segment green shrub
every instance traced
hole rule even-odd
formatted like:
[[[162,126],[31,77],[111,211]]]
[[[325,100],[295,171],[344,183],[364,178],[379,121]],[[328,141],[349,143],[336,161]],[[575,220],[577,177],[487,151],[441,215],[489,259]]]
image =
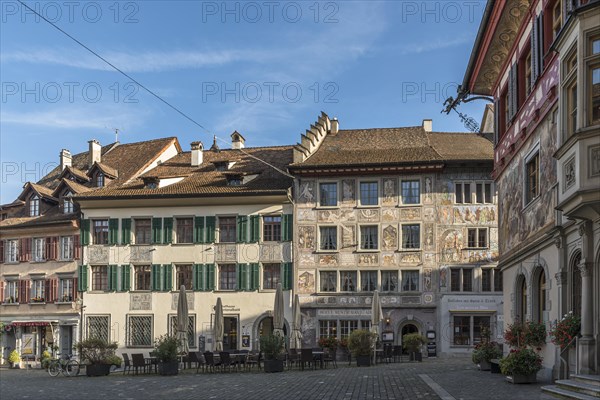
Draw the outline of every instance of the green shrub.
[[[488,362],[492,359],[498,359],[502,357],[502,352],[498,346],[497,342],[489,342],[485,341],[487,342],[482,342],[475,345],[472,355],[472,361],[476,364],[480,364],[483,360]]]
[[[78,343],[75,346],[80,355],[82,362],[88,364],[110,364],[111,357],[115,356],[115,352],[119,345],[115,342],[110,343],[102,339],[96,338],[90,338]]]
[[[285,344],[284,340],[285,340],[282,336],[274,335],[270,335],[266,336],[260,336],[260,348],[264,355],[265,359],[269,360],[273,360],[282,359],[284,352]]]
[[[377,335],[367,330],[360,329],[360,330],[353,330],[348,338],[348,348],[353,356],[368,356],[372,354],[374,349],[374,345]]]
[[[518,375],[529,375],[538,372],[542,367],[542,358],[533,350],[529,348],[512,349],[508,356],[500,360],[500,367],[502,374],[511,376]]]
[[[165,334],[159,337],[155,340],[154,349],[154,353],[156,357],[159,362],[170,362],[177,361],[179,340],[174,336],[170,336]]]
[[[422,346],[426,343],[426,339],[421,334],[417,333],[410,333],[412,334],[407,334],[402,337],[402,342],[403,346],[411,352],[419,352]]]

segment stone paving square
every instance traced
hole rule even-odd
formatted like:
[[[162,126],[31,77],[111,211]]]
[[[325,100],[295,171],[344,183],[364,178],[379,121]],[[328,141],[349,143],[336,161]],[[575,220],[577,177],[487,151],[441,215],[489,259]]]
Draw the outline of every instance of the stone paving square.
[[[124,375],[118,372],[106,377],[90,378],[83,376],[68,378],[61,376],[52,379],[44,370],[0,370],[0,398],[5,399],[233,399],[255,400],[276,399],[321,399],[325,400],[386,399],[441,399],[443,394],[439,395],[421,378],[424,374],[450,395],[443,400],[479,400],[483,399],[500,400],[548,400],[553,398],[542,393],[540,388],[544,384],[513,385],[505,381],[503,375],[480,372],[468,359],[427,359],[420,363],[402,363],[382,364],[371,367],[348,367],[346,363],[340,363],[338,369],[311,370],[301,371],[294,370],[276,374],[257,372],[207,373],[196,374],[194,369],[186,370],[178,376],[168,377],[153,375]]]

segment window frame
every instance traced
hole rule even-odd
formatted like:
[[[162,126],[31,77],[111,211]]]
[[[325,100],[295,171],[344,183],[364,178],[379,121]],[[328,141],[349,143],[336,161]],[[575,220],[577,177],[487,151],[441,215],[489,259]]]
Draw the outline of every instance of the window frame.
[[[74,277],[59,277],[58,282],[58,287],[57,294],[58,298],[57,302],[67,303],[72,302],[76,300],[76,291],[74,285]],[[65,294],[65,289],[69,293]]]
[[[359,181],[358,187],[359,191],[358,196],[358,203],[360,207],[375,207],[379,206],[380,202],[379,189],[379,180],[365,180],[363,181]],[[374,193],[375,197],[374,198],[375,202],[373,202],[373,198],[371,197],[373,193],[373,188],[367,188],[366,190],[368,194],[367,198],[368,202],[367,203],[363,202],[363,191],[362,186],[363,184],[368,185],[375,185]]]
[[[412,179],[401,179],[399,188],[400,196],[400,205],[407,206],[416,206],[422,204],[421,193],[422,195],[421,188],[421,178],[414,178]],[[417,187],[418,193],[416,196],[418,202],[405,202],[404,189],[404,184],[405,182],[409,183],[410,182],[419,184]],[[406,196],[411,198],[414,196]]]
[[[403,251],[418,251],[422,249],[422,240],[421,223],[401,223],[400,226],[400,250]],[[416,247],[404,247],[404,227],[407,226],[414,226],[418,227],[418,243],[417,241],[418,246]]]
[[[234,291],[238,290],[237,271],[237,265],[234,263],[224,263],[222,264],[218,264],[218,273],[219,291]],[[223,270],[227,268],[227,272]],[[224,271],[226,274],[222,275]]]
[[[5,304],[10,303],[10,299],[12,296],[12,304],[19,304],[19,279],[6,279],[5,283],[6,281],[4,292],[4,298],[0,300]]]
[[[133,218],[134,240],[134,245],[150,245],[152,242],[152,219],[150,218],[138,217],[140,218]],[[145,237],[139,237],[140,233],[143,233],[147,235],[147,240],[143,240]],[[140,222],[144,221],[143,224]]]
[[[421,274],[419,269],[412,269],[409,268],[405,269],[401,269],[400,272],[400,281],[399,285],[402,292],[420,292],[421,290],[421,281],[420,283],[421,278]],[[412,280],[409,284],[411,285],[408,289],[405,289],[405,273],[417,274],[416,275],[417,279],[416,280],[416,289],[412,289]]]
[[[337,292],[338,288],[338,281],[337,283],[338,276],[337,271],[324,270],[320,270],[318,276],[319,280],[318,285],[319,292],[324,293],[333,293]],[[330,282],[334,285],[332,290],[328,289],[323,289],[326,287],[323,282]],[[333,281],[330,280],[329,277],[334,277]],[[324,279],[324,275],[327,275],[327,279]],[[329,285],[326,286],[329,288]]]
[[[32,240],[32,251],[31,258],[32,262],[46,262],[45,255],[46,238],[42,237],[33,237]]]
[[[360,270],[360,275],[359,273],[360,279],[360,291],[364,293],[365,292],[373,292],[379,288],[378,271],[372,270]],[[373,275],[374,275],[375,282],[374,283],[374,287],[371,278],[369,278],[370,284],[369,282],[369,287],[365,288],[364,275],[362,274]]]
[[[565,141],[573,135],[577,129],[577,117],[578,101],[577,96],[578,90],[577,86],[578,74],[578,65],[577,40],[566,53],[566,55],[563,59],[561,67],[562,71],[561,75],[562,111],[563,122],[561,123],[562,127],[562,140]],[[575,89],[575,98],[571,97]]]
[[[193,264],[189,263],[183,264],[175,264],[176,286],[177,290],[180,290],[182,283],[188,291],[193,290]]]
[[[108,265],[93,265],[90,267],[91,271],[91,290],[98,292],[104,292],[108,291],[109,275],[108,277],[109,270]],[[101,280],[98,283],[98,278]]]
[[[282,283],[281,278],[281,264],[275,263],[262,263],[262,279],[261,281],[263,290],[275,290],[278,283]],[[267,269],[271,270],[270,274],[267,274]],[[267,281],[269,283],[267,286]]]
[[[184,217],[180,216],[174,218],[175,222],[175,235],[177,244],[193,244],[194,221],[194,217]],[[184,224],[184,220],[186,223]]]
[[[133,266],[134,272],[134,285],[135,291],[151,291],[152,287],[152,272],[151,265],[147,264]]]
[[[471,293],[475,292],[474,281],[475,276],[474,272],[475,268],[471,266],[451,266],[450,269],[450,291],[456,293],[460,292]],[[453,278],[455,270],[459,272],[458,277],[458,281],[459,285],[457,290],[454,285],[455,282]],[[466,280],[465,271],[469,271],[470,278],[470,282],[465,286]]]
[[[263,215],[261,219],[262,219],[262,233],[263,231],[262,240],[264,242],[280,242],[282,237],[282,215]],[[267,221],[267,217],[269,219],[278,219],[278,221]]]
[[[40,210],[41,203],[40,198],[41,197],[36,194],[35,194],[30,197],[29,202],[29,216],[31,217],[35,217],[40,216],[41,211]]]
[[[96,219],[92,219],[92,244],[97,245],[108,245],[109,241],[109,218],[98,218]],[[96,225],[101,222],[101,226]],[[102,238],[104,240],[98,240]]]
[[[60,236],[59,240],[60,250],[60,260],[69,261],[74,259],[75,251],[74,252],[75,247],[74,236]],[[65,248],[67,250],[65,253]],[[68,256],[66,258],[65,254]]]
[[[523,190],[524,190],[523,196],[524,204],[524,208],[526,207],[540,197],[540,147],[538,142],[525,158],[524,161],[524,180],[523,184],[524,184]],[[532,193],[532,189],[530,187],[531,182],[530,181],[531,176],[529,171],[530,165],[535,162],[535,193]]]
[[[399,274],[399,270],[395,269],[397,270],[382,270],[380,271],[381,291],[384,292],[399,292],[400,287]],[[396,279],[395,283],[391,282],[395,285],[395,290],[386,289],[384,288],[388,285],[384,285],[384,274],[388,274],[393,278],[395,274]],[[390,280],[393,281],[393,279]]]
[[[218,243],[237,243],[237,217],[233,215],[223,215],[217,217],[218,221],[218,231],[219,239]],[[224,241],[224,227],[226,227],[227,236]],[[226,224],[222,223],[225,221],[229,222]]]
[[[46,290],[46,280],[43,278],[32,278],[31,283],[28,302],[33,303],[35,298],[40,298],[43,300],[37,302],[44,303],[47,301],[46,296],[47,295]]]
[[[5,263],[19,263],[19,239],[5,239]]]
[[[337,181],[325,181],[321,182],[318,182],[318,204],[319,208],[335,208],[339,206],[339,186]],[[335,186],[335,204],[323,204],[322,187],[325,186],[331,186],[331,185]],[[334,196],[329,196],[332,197]]]
[[[467,230],[467,244],[464,248],[471,249],[489,249],[489,227],[468,227]],[[475,233],[475,241],[473,246],[471,246],[470,234],[474,231]],[[481,232],[484,232],[485,239],[483,246],[480,240]]]
[[[360,252],[376,252],[380,251],[380,240],[381,240],[379,232],[380,226],[376,224],[375,225],[371,224],[360,224],[358,231],[359,235],[359,239],[358,248]],[[373,245],[376,247],[368,248],[363,247],[363,229],[368,229],[373,230],[376,239]]]
[[[598,77],[599,81],[596,85],[600,86],[600,49],[599,47],[598,52],[594,53],[594,42],[600,42],[600,29],[594,30],[586,34],[585,56],[584,60],[585,64],[585,76],[586,82],[583,86],[587,88],[585,93],[586,99],[586,108],[587,114],[585,117],[586,125],[591,126],[600,125],[600,90],[597,97],[597,107],[594,107],[594,85],[593,81],[594,77],[593,71],[598,69]],[[597,119],[594,119],[594,111],[598,112]]]
[[[339,292],[358,292],[359,288],[358,274],[356,270],[343,270],[339,272]],[[348,283],[349,279],[350,277],[350,283]],[[350,285],[352,286],[347,286]]]
[[[319,224],[318,229],[319,252],[335,252],[339,251],[339,230],[337,225],[320,225]],[[335,239],[334,248],[323,248],[323,244],[322,237],[323,239],[322,229],[333,229],[335,232]]]
[[[63,195],[62,202],[62,208],[63,214],[70,214],[74,212],[75,210],[75,205],[73,200],[72,197],[73,194],[69,191]]]
[[[126,321],[126,348],[149,348],[153,347],[154,329],[154,314],[127,314]],[[150,341],[142,344],[132,344],[131,321],[135,318],[148,318],[150,321],[149,325],[151,329],[149,335]]]

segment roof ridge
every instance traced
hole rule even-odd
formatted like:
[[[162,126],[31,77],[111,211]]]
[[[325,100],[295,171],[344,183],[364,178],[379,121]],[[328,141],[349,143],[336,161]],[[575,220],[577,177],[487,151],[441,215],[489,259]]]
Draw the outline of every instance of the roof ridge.
[[[428,146],[442,159],[444,159],[444,157],[438,151],[431,143],[430,139],[429,132],[428,132],[424,130],[423,131],[427,139]]]

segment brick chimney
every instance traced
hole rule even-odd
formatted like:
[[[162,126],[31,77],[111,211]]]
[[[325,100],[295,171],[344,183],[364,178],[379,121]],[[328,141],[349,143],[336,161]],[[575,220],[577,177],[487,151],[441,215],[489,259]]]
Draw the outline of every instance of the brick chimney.
[[[235,131],[231,134],[232,142],[232,149],[243,149],[245,146],[245,139],[239,132]]]
[[[65,169],[67,167],[71,167],[72,165],[72,156],[69,150],[65,149],[62,149],[60,153],[60,163],[61,171]]]
[[[422,127],[425,132],[432,132],[432,119],[424,119],[422,123]]]
[[[192,167],[196,167],[200,166],[203,162],[203,145],[201,141],[196,141],[191,143],[191,165]]]
[[[90,169],[95,162],[101,163],[101,146],[100,144],[97,140],[93,139],[88,142],[89,144],[88,162],[88,166]]]

